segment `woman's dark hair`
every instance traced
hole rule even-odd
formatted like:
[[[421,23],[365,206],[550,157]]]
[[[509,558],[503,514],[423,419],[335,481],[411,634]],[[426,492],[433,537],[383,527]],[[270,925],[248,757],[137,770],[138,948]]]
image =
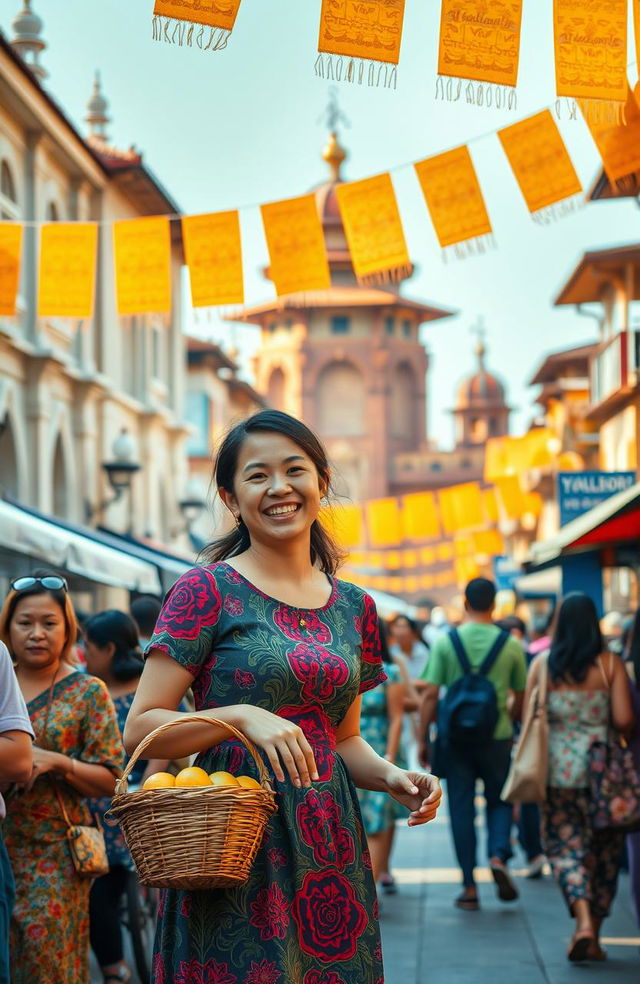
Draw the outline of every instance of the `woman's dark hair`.
[[[96,614],[88,620],[85,626],[85,636],[91,643],[103,649],[111,642],[115,647],[110,671],[117,680],[127,682],[140,677],[144,664],[140,648],[137,625],[130,615],[122,611],[112,609]]]
[[[640,690],[640,608],[638,608],[635,614],[632,625],[627,653],[627,658],[632,664],[634,671],[634,676],[636,685]]]
[[[564,598],[558,611],[549,656],[549,671],[554,682],[581,683],[585,680],[588,671],[602,652],[604,647],[595,604],[589,596],[580,592],[572,592]]]
[[[318,473],[321,489],[325,495],[331,490],[329,466],[325,450],[317,437],[304,423],[289,415],[277,410],[265,410],[257,413],[233,427],[224,438],[215,458],[213,481],[217,487],[233,493],[240,451],[248,435],[256,433],[274,433],[282,435],[292,441],[311,459]],[[316,519],[311,528],[311,563],[318,563],[321,570],[334,575],[344,558],[344,554],[320,522]],[[205,547],[201,554],[202,559],[209,564],[233,557],[247,550],[250,545],[249,531],[241,519],[238,526],[222,537]]]
[[[382,618],[378,617],[378,625],[380,644],[380,654],[384,663],[388,664],[392,664],[394,661],[391,655],[388,642],[388,638],[387,627]]]
[[[420,635],[417,622],[410,617],[404,614],[399,614],[390,619],[389,625],[392,629],[398,621],[403,620],[407,623],[410,629],[415,636],[420,640]]]

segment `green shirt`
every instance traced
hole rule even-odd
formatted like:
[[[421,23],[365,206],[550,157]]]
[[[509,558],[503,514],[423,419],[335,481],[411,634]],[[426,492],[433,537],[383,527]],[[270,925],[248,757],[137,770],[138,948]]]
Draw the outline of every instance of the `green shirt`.
[[[499,715],[494,735],[495,739],[507,739],[513,736],[513,726],[507,710],[506,702],[509,691],[525,691],[527,670],[523,649],[517,640],[510,636],[486,677],[495,685]],[[449,687],[463,675],[461,667],[448,633],[439,637],[433,645],[427,666],[421,678],[432,685]],[[470,663],[474,670],[480,667],[490,650],[500,631],[495,625],[469,622],[461,626],[458,631]]]

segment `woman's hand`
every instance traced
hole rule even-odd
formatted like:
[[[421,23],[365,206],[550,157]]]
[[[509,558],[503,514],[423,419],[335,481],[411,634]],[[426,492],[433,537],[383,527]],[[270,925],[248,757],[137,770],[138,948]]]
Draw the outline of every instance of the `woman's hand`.
[[[312,781],[317,781],[319,777],[313,752],[302,730],[299,726],[264,709],[251,705],[240,705],[239,709],[242,719],[238,726],[251,741],[265,751],[276,779],[282,783],[285,777],[283,767],[287,770],[292,782],[296,786],[310,786]]]
[[[409,772],[395,768],[387,780],[389,793],[399,802],[411,811],[408,821],[409,826],[421,825],[434,819],[441,801],[442,791],[439,781],[435,776],[425,773]]]
[[[69,770],[70,761],[68,757],[60,753],[42,748],[38,746],[33,746],[33,760],[31,777],[26,784],[17,784],[16,788],[21,789],[28,792],[32,789],[34,784],[39,777],[51,772],[58,775],[65,775]]]

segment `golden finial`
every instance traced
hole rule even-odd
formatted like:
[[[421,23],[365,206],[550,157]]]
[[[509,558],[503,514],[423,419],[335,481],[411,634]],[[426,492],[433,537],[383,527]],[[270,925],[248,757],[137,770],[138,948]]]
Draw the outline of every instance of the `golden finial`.
[[[348,121],[346,117],[341,111],[338,104],[337,91],[336,87],[331,87],[329,93],[329,103],[326,113],[326,118],[330,131],[330,135],[322,153],[322,157],[330,165],[333,181],[341,180],[340,168],[347,157],[347,153],[340,143],[338,137],[338,124],[341,122],[348,126]]]

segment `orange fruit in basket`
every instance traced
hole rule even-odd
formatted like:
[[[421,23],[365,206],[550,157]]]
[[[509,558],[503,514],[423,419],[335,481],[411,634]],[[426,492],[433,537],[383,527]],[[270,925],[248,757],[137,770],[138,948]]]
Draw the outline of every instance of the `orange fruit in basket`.
[[[239,785],[246,788],[255,789],[263,789],[260,783],[252,777],[243,775],[237,777],[237,781]]]
[[[199,767],[192,766],[182,769],[175,778],[175,787],[195,787],[210,786],[211,782],[208,775],[205,770]]]
[[[142,788],[146,790],[151,789],[173,788],[176,784],[175,778],[172,774],[165,772],[159,772],[151,775],[144,781]]]
[[[210,783],[216,786],[238,786],[239,784],[238,779],[230,773],[226,771],[219,771],[211,774],[209,776]]]

